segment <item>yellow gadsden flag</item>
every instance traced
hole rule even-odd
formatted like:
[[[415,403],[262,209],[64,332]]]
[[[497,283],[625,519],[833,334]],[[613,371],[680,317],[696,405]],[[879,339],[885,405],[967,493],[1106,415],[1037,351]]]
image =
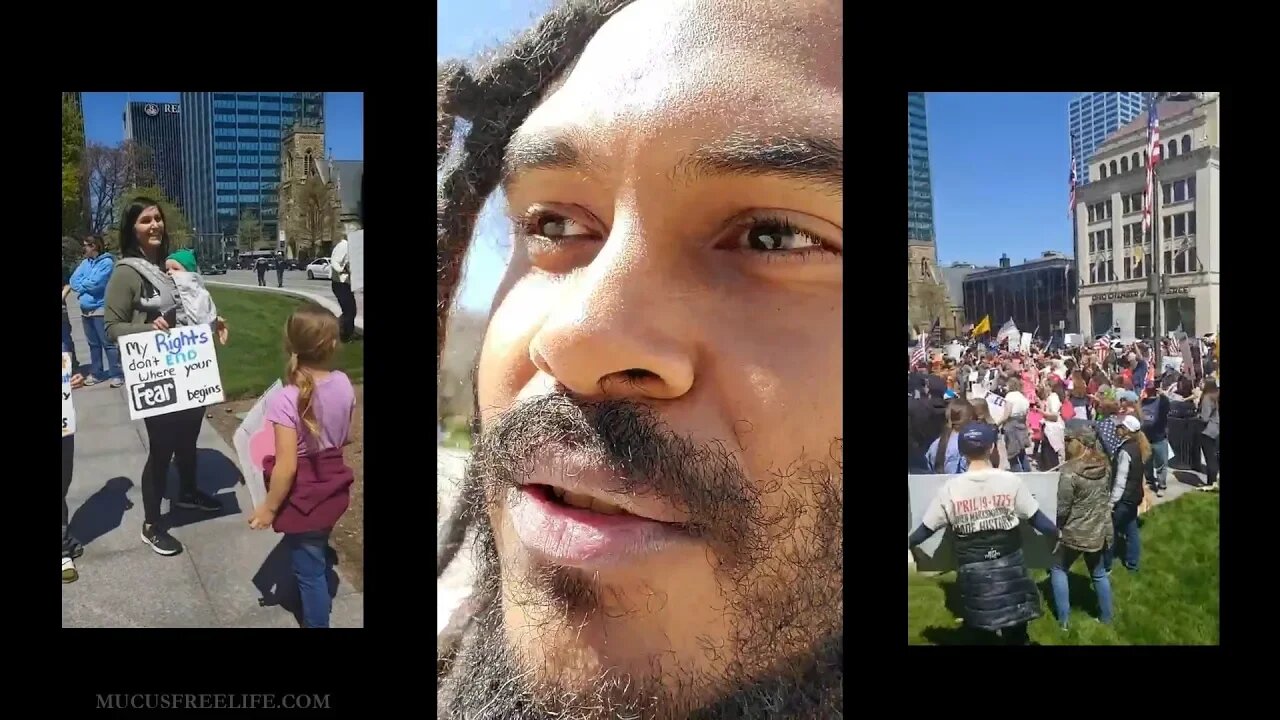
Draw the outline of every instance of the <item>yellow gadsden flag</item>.
[[[973,336],[977,337],[985,333],[990,333],[991,331],[990,317],[987,315],[973,328]]]

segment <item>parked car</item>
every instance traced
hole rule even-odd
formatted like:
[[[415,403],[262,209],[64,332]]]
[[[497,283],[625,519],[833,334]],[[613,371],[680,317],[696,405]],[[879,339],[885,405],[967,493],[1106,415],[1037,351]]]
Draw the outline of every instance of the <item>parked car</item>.
[[[225,266],[221,264],[214,263],[210,264],[202,264],[199,268],[200,274],[205,275],[221,275],[226,274],[227,271]]]
[[[329,258],[323,257],[315,260],[306,267],[307,279],[330,279],[331,275],[331,268]]]

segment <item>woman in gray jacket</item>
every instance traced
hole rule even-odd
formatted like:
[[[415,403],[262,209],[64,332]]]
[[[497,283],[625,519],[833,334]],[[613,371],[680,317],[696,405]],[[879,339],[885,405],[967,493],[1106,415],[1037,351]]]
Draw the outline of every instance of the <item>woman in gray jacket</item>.
[[[1219,389],[1213,380],[1206,380],[1204,384],[1200,407],[1200,419],[1207,423],[1200,436],[1200,445],[1206,464],[1207,483],[1200,489],[1210,491],[1218,489],[1219,462]]]

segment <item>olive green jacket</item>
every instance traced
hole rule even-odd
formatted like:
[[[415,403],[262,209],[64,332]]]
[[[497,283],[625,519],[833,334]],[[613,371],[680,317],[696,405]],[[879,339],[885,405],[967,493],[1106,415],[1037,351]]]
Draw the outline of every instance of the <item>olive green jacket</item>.
[[[154,329],[152,324],[160,313],[139,308],[141,299],[158,296],[159,292],[148,283],[136,269],[117,263],[107,284],[104,309],[104,325],[109,342],[117,343],[121,337],[137,333],[149,332]],[[171,328],[177,324],[175,307],[164,315]]]
[[[1085,552],[1095,552],[1106,548],[1114,534],[1110,501],[1111,469],[1102,453],[1093,452],[1084,454],[1066,462],[1060,469],[1057,504],[1057,523],[1060,533],[1060,541],[1063,546]]]

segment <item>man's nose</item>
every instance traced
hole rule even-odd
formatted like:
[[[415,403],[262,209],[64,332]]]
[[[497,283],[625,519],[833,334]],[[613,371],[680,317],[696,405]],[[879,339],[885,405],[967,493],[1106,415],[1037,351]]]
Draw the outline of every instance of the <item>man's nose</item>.
[[[536,367],[572,392],[585,397],[628,397],[670,400],[684,395],[694,386],[696,346],[690,336],[688,307],[681,312],[662,290],[662,281],[644,267],[610,267],[603,257],[596,260],[602,263],[587,269],[564,294],[530,344],[530,358]]]

